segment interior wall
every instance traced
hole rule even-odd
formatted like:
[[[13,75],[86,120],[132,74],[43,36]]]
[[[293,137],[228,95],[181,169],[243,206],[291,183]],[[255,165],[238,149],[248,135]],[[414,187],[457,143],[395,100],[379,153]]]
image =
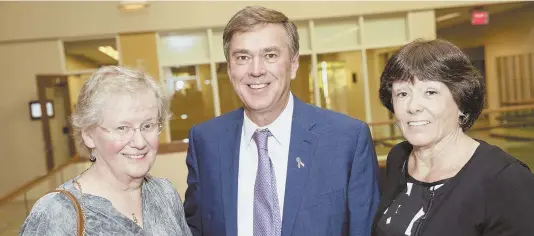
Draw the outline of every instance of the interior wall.
[[[185,151],[180,153],[174,153],[162,154],[158,155],[154,164],[150,172],[150,174],[156,177],[168,179],[174,186],[177,190],[181,197],[183,201],[187,187],[187,177],[188,171],[187,166],[185,161],[187,153]]]
[[[119,34],[118,40],[120,62],[122,66],[138,69],[144,71],[154,78],[155,80],[160,81],[160,76],[159,72],[160,68],[157,53],[157,36],[155,32],[147,32],[143,33]],[[168,127],[164,125],[163,128],[162,135],[160,135],[160,141],[167,142],[170,140],[166,135]]]
[[[85,81],[89,78],[90,78],[91,74],[87,72],[87,74],[76,75],[72,75],[68,77],[68,88],[71,111],[74,112],[75,107],[78,101],[78,97],[81,90]]]
[[[84,60],[80,58],[69,55],[65,55],[65,58],[66,68],[68,72],[82,71],[83,70],[96,69],[100,66],[87,60]]]
[[[71,111],[74,111],[75,105],[77,102],[79,93],[86,79],[90,77],[91,73],[85,73],[80,75],[72,75],[68,77],[68,87],[71,109]],[[95,70],[99,67],[95,63],[76,57],[68,55],[65,55],[65,60],[66,68],[68,72],[72,72],[92,70]]]
[[[5,124],[0,135],[0,150],[2,150],[0,170],[0,196],[36,177],[46,173],[45,151],[40,120],[33,121],[30,119],[29,104],[30,100],[38,100],[35,74],[54,74],[61,73],[63,68],[61,50],[61,42],[57,40],[49,41],[0,44],[0,58],[0,70],[2,74],[0,78],[0,123]]]
[[[409,12],[407,18],[408,16],[408,22],[409,26],[408,31],[409,39],[410,41],[416,39],[420,38],[424,39],[431,40],[436,38],[436,31],[435,14],[435,10],[430,10],[426,11],[419,11]],[[387,34],[383,36],[387,38]]]
[[[473,26],[468,23],[445,29],[438,30],[438,37],[448,40],[462,48],[471,48],[480,46],[484,46],[486,76],[487,108],[496,108],[500,107],[499,94],[499,83],[497,75],[496,58],[502,56],[521,54],[529,52],[534,52],[534,3],[530,6],[490,16],[490,21],[488,25],[484,26]],[[494,118],[489,120],[495,122]]]

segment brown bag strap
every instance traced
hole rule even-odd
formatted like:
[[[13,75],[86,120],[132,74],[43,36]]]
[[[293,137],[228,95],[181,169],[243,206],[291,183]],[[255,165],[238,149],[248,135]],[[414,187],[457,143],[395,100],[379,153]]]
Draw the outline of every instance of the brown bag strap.
[[[73,194],[66,190],[58,189],[48,192],[50,193],[54,192],[58,192],[63,194],[67,196],[68,199],[72,202],[77,213],[77,235],[80,236],[84,236],[85,228],[85,221],[83,211],[79,203]]]

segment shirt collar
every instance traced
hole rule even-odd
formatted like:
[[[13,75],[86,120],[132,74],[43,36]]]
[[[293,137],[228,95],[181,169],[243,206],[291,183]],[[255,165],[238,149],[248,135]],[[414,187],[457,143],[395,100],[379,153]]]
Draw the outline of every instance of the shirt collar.
[[[257,129],[263,129],[267,128],[271,133],[277,142],[282,145],[289,145],[290,139],[291,126],[293,111],[294,103],[294,99],[292,93],[290,93],[287,105],[282,112],[275,121],[268,125],[264,127],[260,127],[253,122],[247,117],[246,112],[244,112],[244,117],[243,132],[246,143],[247,146],[251,144],[253,134],[254,134]]]

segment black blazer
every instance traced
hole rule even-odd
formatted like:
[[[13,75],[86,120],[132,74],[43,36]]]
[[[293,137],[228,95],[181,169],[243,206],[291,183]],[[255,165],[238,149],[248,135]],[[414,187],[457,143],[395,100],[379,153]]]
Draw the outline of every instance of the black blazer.
[[[502,150],[483,141],[477,140],[480,144],[472,157],[464,167],[445,185],[441,187],[445,189],[432,198],[432,206],[415,235],[444,236],[507,235],[534,235],[534,176],[527,166]],[[380,203],[374,220],[372,236],[386,236],[377,227],[378,222],[383,213],[402,190],[406,184],[407,162],[412,146],[407,142],[402,142],[394,147],[388,155],[386,181]]]

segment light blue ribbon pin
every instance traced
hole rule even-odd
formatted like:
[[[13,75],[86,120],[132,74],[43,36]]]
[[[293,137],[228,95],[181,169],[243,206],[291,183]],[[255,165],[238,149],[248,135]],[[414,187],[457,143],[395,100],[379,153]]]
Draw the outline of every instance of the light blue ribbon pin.
[[[298,168],[305,167],[305,164],[301,161],[300,157],[298,157],[296,158],[297,166]]]

